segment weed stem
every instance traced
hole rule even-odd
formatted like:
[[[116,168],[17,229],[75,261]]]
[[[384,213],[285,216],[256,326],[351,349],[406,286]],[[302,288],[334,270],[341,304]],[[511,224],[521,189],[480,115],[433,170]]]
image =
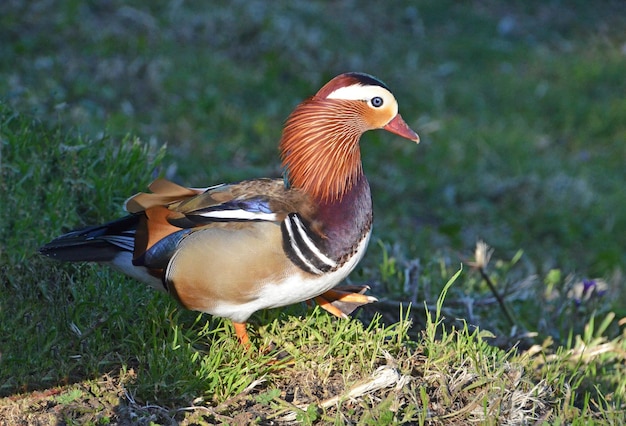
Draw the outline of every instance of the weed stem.
[[[516,324],[511,313],[506,305],[504,300],[498,292],[495,287],[487,273],[485,271],[483,267],[479,266],[477,268],[481,276],[488,286],[495,297],[501,309],[509,322],[511,326],[515,326]]]

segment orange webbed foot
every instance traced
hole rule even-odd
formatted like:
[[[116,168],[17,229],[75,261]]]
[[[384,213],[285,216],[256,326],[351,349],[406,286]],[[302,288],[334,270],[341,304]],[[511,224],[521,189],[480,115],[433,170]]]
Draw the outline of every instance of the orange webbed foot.
[[[322,294],[314,298],[314,299],[319,306],[332,314],[340,318],[347,318],[350,313],[360,306],[378,301],[375,297],[365,295],[364,293],[371,288],[368,286],[342,286],[342,287],[329,290]]]

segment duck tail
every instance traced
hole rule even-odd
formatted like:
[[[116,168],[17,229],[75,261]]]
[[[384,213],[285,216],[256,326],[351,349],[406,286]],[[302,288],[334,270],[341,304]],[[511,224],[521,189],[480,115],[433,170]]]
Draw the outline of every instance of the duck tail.
[[[135,234],[141,215],[135,214],[100,225],[91,226],[71,231],[58,237],[39,248],[39,253],[56,260],[70,262],[110,262],[122,252],[134,252]]]

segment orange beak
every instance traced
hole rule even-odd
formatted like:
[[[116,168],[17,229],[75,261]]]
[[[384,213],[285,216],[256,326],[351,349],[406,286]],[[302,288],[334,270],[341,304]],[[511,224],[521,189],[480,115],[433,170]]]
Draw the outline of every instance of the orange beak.
[[[383,129],[400,136],[413,141],[419,143],[420,139],[417,133],[411,129],[403,119],[400,114],[397,114],[390,122],[383,127]]]

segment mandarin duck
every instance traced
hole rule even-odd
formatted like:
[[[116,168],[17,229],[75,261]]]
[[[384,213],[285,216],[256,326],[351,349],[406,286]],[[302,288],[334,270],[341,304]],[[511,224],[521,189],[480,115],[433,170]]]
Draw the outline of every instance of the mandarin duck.
[[[369,184],[362,170],[359,145],[361,135],[367,130],[382,129],[419,143],[419,137],[399,115],[397,102],[389,88],[378,79],[364,73],[347,73],[335,77],[310,98],[298,105],[286,121],[279,146],[284,174],[283,178],[263,178],[202,188],[186,188],[160,178],[149,185],[150,193],[139,193],[126,200],[127,216],[105,224],[74,230],[57,238],[40,248],[40,253],[60,261],[89,261],[107,264],[136,279],[168,292],[185,308],[230,319],[241,343],[248,346],[249,340],[245,323],[255,311],[284,306],[312,299],[336,316],[345,317],[354,307],[377,300],[363,294],[367,286],[345,290],[334,289],[355,267],[364,255],[372,230],[372,204]]]

